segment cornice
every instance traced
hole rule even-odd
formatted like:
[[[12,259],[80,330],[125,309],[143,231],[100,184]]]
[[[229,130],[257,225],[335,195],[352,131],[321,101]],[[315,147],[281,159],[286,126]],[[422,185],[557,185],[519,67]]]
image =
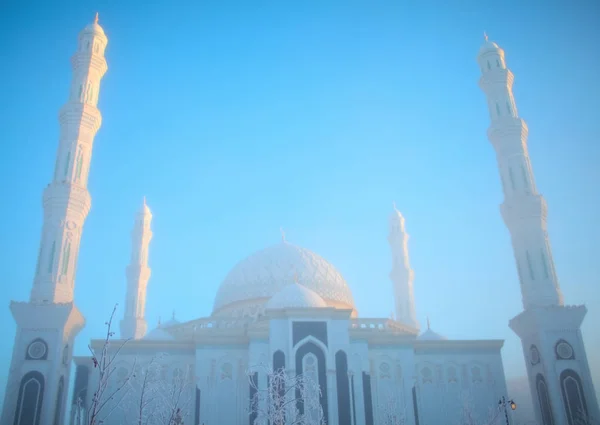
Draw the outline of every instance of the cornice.
[[[489,351],[500,351],[504,344],[504,340],[426,340],[416,340],[414,343],[415,352],[418,354],[419,351],[426,350],[451,350],[474,351],[478,351],[482,350]]]
[[[540,331],[572,331],[579,330],[587,312],[585,305],[570,305],[564,306],[555,305],[551,306],[543,306],[528,308],[509,321],[509,327],[521,338],[533,333]]]

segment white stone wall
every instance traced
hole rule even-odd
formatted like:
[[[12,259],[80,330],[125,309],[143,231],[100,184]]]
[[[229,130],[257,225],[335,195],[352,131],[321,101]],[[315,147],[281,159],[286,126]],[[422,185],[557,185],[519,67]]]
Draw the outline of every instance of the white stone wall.
[[[200,415],[200,423],[211,424],[243,424],[248,422],[249,392],[249,382],[247,374],[248,362],[248,345],[216,345],[214,346],[199,346],[196,352],[196,365],[197,385],[201,392]]]
[[[419,420],[419,425],[458,424],[465,409],[470,410],[476,418],[482,421],[490,416],[490,411],[497,408],[498,402],[502,396],[507,396],[505,380],[500,353],[456,352],[432,351],[420,353],[415,356],[416,364],[417,382],[416,386]]]
[[[369,351],[369,371],[371,378],[374,418],[375,424],[383,424],[386,416],[391,414],[404,418],[406,424],[414,424],[414,418],[412,396],[412,388],[414,384],[414,348],[410,345],[375,347]]]

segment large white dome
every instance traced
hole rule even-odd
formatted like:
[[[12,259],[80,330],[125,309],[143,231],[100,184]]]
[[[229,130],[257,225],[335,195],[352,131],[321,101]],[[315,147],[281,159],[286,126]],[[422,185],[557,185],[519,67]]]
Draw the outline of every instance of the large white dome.
[[[313,291],[323,299],[328,306],[337,308],[350,309],[356,314],[353,298],[350,289],[341,274],[328,262],[313,252],[284,241],[278,244],[255,253],[238,263],[229,273],[220,286],[215,299],[213,310],[213,315],[219,316],[244,315],[248,310],[252,314],[264,309],[268,300],[287,286],[295,281]]]
[[[283,289],[272,297],[266,304],[266,309],[274,310],[289,309],[302,309],[323,308],[327,307],[327,303],[315,292],[305,286],[296,283],[292,283],[283,288]]]

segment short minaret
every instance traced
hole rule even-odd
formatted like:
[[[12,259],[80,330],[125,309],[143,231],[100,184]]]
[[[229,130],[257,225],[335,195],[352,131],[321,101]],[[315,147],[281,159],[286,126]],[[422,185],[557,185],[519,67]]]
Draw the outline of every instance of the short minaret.
[[[514,77],[506,65],[504,50],[486,38],[477,58],[482,75],[479,84],[486,95],[491,122],[488,132],[488,137],[495,149],[504,195],[504,202],[500,207],[503,219],[510,233],[520,284],[524,312],[510,321],[510,328],[521,337],[538,424],[574,424],[579,411],[585,411],[592,419],[600,416],[581,333],[580,326],[587,311],[585,306],[564,306],[547,231],[547,206],[545,200],[537,191],[527,147],[528,128],[523,119],[519,117],[512,89]]]
[[[0,423],[49,425],[63,421],[74,339],[86,322],[74,303],[75,276],[83,226],[91,206],[91,199],[87,187],[94,138],[101,124],[101,115],[97,107],[101,79],[108,69],[104,54],[108,40],[96,19],[81,31],[76,52],[71,59],[73,74],[68,100],[59,112],[60,134],[52,182],[45,188],[43,195],[44,218],[37,263],[29,303],[11,302],[11,311],[18,325],[2,415]]]
[[[409,236],[406,232],[405,227],[405,220],[394,204],[394,210],[391,215],[389,222],[389,233],[388,240],[391,248],[392,256],[392,270],[390,274],[390,278],[393,283],[396,318],[397,321],[414,328],[419,329],[419,324],[416,318],[413,283],[414,276],[413,271],[410,266],[408,252],[408,242]]]
[[[148,257],[149,245],[152,238],[151,223],[152,215],[144,197],[143,205],[141,209],[136,215],[134,227],[132,233],[132,253],[130,263],[126,270],[127,282],[125,309],[124,317],[120,324],[121,334],[121,339],[140,339],[146,334],[147,328],[147,323],[145,319],[145,309],[147,286],[151,273],[148,263]]]

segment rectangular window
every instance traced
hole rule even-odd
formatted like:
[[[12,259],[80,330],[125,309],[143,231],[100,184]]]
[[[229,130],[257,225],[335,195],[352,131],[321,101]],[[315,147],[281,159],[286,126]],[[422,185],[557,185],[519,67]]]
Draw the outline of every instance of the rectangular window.
[[[524,166],[522,164],[521,168],[524,184],[525,189],[528,190],[529,188],[529,183],[527,173]]]
[[[547,263],[545,254],[543,248],[541,252],[541,256],[544,272],[545,278],[549,278],[549,275]]]
[[[513,171],[511,167],[509,167],[509,176],[511,184],[511,187],[513,191],[517,189],[516,188],[513,172]]]
[[[526,251],[526,256],[528,267],[529,272],[531,280],[535,280],[534,273],[531,260],[530,255],[528,251]]]

